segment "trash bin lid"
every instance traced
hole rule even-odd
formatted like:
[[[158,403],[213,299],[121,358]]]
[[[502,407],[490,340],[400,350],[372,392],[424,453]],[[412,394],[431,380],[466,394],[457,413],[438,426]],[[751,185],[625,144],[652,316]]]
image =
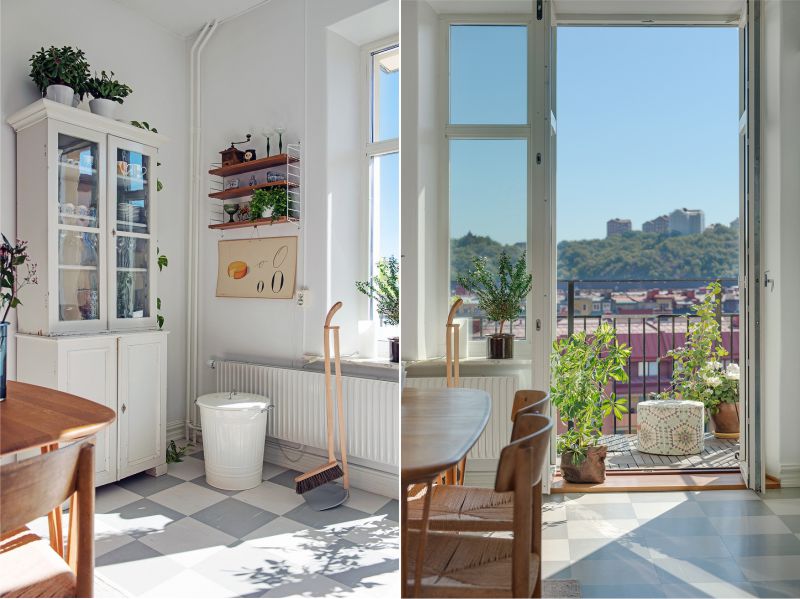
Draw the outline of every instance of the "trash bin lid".
[[[262,410],[271,404],[269,398],[258,394],[234,392],[221,392],[217,393],[203,395],[197,398],[196,403],[200,407],[218,410],[251,410],[255,409]]]

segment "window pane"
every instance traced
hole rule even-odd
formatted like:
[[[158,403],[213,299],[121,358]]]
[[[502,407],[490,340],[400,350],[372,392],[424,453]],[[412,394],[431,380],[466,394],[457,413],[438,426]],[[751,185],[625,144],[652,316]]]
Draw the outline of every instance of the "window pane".
[[[476,339],[495,332],[495,323],[486,321],[477,304],[475,297],[457,284],[457,276],[468,272],[472,266],[472,257],[487,257],[491,268],[496,271],[498,257],[504,248],[514,263],[527,247],[527,196],[528,190],[527,141],[520,139],[492,140],[482,139],[450,140],[450,228],[451,246],[450,283],[451,295],[457,295],[465,301],[458,316],[473,318],[469,337]],[[517,338],[525,338],[524,305],[522,317],[511,325]]]
[[[527,27],[523,25],[452,25],[450,29],[450,124],[527,124]]]
[[[397,138],[399,134],[399,49],[396,47],[375,53],[372,57],[372,75],[373,79],[372,102],[372,134],[371,141],[375,142]]]
[[[382,258],[393,256],[399,260],[400,255],[399,248],[399,154],[397,152],[373,157],[370,162],[370,213],[371,217],[370,238],[370,276],[377,274],[376,264]],[[377,318],[376,313],[371,309],[372,318]]]

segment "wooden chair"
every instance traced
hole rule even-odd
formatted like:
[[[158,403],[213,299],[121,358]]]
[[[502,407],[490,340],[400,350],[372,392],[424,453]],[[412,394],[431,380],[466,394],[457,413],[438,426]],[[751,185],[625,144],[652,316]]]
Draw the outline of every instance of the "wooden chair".
[[[512,407],[511,420],[514,422],[518,413],[535,414],[539,414],[549,416],[550,400],[549,392],[537,390],[519,390],[515,393]]]
[[[87,442],[79,442],[23,461],[3,466],[0,472],[0,573],[0,597],[92,597],[94,578],[94,503],[95,496],[93,483],[94,461],[94,444]],[[70,497],[69,525],[66,551],[64,559],[46,542],[26,528],[25,524],[51,511],[55,506],[59,506]],[[60,537],[56,542],[60,546],[63,541]]]
[[[453,322],[457,312],[463,303],[463,299],[457,298],[449,310],[446,325],[445,340],[446,356],[445,360],[446,376],[447,388],[458,387],[460,382],[460,325]],[[457,466],[444,473],[440,480],[440,484],[463,485],[464,481],[466,465],[466,457],[464,457]]]
[[[508,531],[513,530],[514,508],[514,494],[509,492],[497,492],[498,489],[448,485],[432,487],[429,514],[429,530],[476,532]],[[525,414],[518,417],[514,423],[511,439],[512,443],[545,429],[549,432],[552,426],[551,419],[542,415]],[[424,494],[419,494],[408,502],[408,529],[418,529],[422,525],[424,502]]]
[[[447,532],[430,532],[423,538],[418,531],[409,531],[407,553],[409,561],[408,572],[415,572],[418,543],[424,542],[424,556],[418,595],[425,597],[541,597],[541,480],[552,424],[549,418],[537,415],[518,416],[515,426],[517,433],[530,432],[514,441],[501,452],[494,489],[494,493],[510,495],[512,520],[500,522],[497,529],[513,531],[513,539]]]

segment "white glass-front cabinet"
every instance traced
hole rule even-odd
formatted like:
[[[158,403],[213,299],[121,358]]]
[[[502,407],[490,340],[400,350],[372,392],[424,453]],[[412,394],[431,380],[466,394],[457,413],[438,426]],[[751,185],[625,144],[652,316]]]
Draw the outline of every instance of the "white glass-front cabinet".
[[[25,287],[22,304],[17,311],[17,380],[69,392],[113,408],[117,415],[116,421],[96,437],[96,482],[101,485],[145,470],[153,474],[165,473],[166,422],[167,332],[156,330],[156,172],[158,147],[167,140],[162,135],[43,99],[15,113],[8,121],[17,134],[17,237],[27,241],[31,261],[37,264],[39,284]]]

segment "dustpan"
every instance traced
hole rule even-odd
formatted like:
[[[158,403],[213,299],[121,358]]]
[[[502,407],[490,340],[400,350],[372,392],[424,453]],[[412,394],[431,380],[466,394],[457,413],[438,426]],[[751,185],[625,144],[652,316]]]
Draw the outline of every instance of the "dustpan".
[[[323,511],[337,507],[345,503],[349,497],[349,490],[339,483],[334,481],[324,484],[302,494],[302,496],[309,506],[316,511]]]

